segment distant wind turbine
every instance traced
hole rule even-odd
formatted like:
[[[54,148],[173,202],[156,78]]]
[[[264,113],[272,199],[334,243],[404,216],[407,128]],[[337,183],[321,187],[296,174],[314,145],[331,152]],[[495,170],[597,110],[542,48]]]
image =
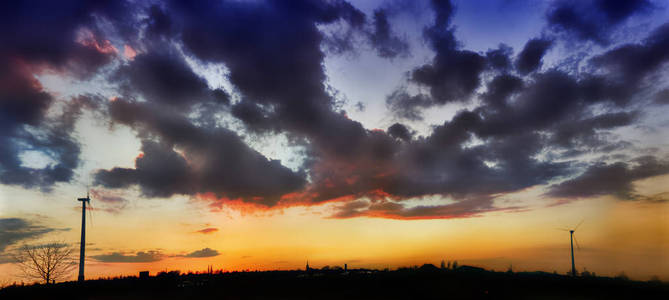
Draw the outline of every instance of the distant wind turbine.
[[[574,242],[575,242],[578,249],[580,250],[580,246],[577,241],[574,235],[575,231],[580,227],[584,220],[582,220],[577,226],[572,229],[565,229],[561,228],[558,230],[569,231],[570,233],[571,253],[571,272],[572,276],[576,277],[576,272],[574,258]]]
[[[84,271],[85,249],[85,224],[86,203],[90,204],[90,199],[88,191],[86,198],[78,198],[77,200],[82,202],[82,223],[81,232],[80,253],[79,270],[78,279],[79,283],[84,281]]]

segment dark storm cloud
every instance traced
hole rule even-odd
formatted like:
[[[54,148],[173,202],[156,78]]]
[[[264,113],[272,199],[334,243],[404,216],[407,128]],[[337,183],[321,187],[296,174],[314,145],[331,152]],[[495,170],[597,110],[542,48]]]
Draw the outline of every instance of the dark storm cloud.
[[[398,89],[386,97],[386,104],[389,110],[397,117],[413,121],[422,120],[423,118],[421,110],[429,107],[433,105],[432,99],[428,96],[423,94],[411,95],[404,89]]]
[[[616,113],[609,113],[596,116],[575,121],[564,122],[556,127],[550,140],[550,144],[573,150],[583,147],[592,151],[601,150],[597,148],[603,145],[608,146],[607,138],[598,135],[598,132],[608,129],[625,126],[632,124],[638,119],[638,113],[634,112],[620,112]]]
[[[453,119],[435,128],[433,134],[427,138],[413,143],[401,152],[402,156],[398,168],[403,172],[396,173],[384,188],[386,192],[403,198],[437,194],[463,199],[470,197],[481,198],[487,195],[514,191],[534,185],[543,183],[558,176],[569,174],[570,170],[568,163],[558,163],[539,161],[533,157],[541,151],[543,144],[539,135],[530,132],[510,134],[503,137],[489,137],[486,144],[470,147],[463,147],[476,133],[482,121],[475,113],[462,112]],[[486,161],[495,164],[489,166]]]
[[[38,238],[51,232],[62,230],[70,230],[68,229],[62,229],[52,228],[40,225],[33,221],[21,218],[0,218],[0,252],[2,252],[9,247],[18,243]]]
[[[149,141],[143,141],[142,146],[142,155],[135,160],[135,169],[123,168],[114,168],[108,171],[99,171],[96,175],[96,182],[100,183],[109,188],[119,188],[126,187],[132,184],[137,184],[141,186],[143,194],[153,197],[168,197],[174,194],[192,194],[195,192],[190,189],[190,179],[193,175],[189,174],[190,170],[184,157],[174,151],[169,147]]]
[[[0,89],[0,112],[2,116],[3,128],[7,129],[21,124],[36,125],[42,120],[46,111],[53,100],[52,96],[44,91],[36,80],[30,77],[29,69],[19,63],[12,63],[8,61],[3,61],[7,63],[0,65],[0,77],[2,84],[2,89]]]
[[[521,83],[512,76],[501,76],[492,81],[488,92],[483,98],[493,105],[483,106],[478,109],[485,117],[486,121],[477,128],[477,133],[483,137],[492,136],[501,136],[521,130],[530,131],[544,129],[562,120],[573,113],[579,113],[582,108],[582,100],[578,82],[567,74],[562,72],[553,70],[545,73],[536,74],[532,79],[532,83],[520,89]],[[508,98],[511,96],[515,97],[513,103],[509,103]],[[501,108],[496,110],[490,108]]]
[[[522,79],[513,75],[503,74],[494,77],[487,85],[487,91],[480,97],[484,102],[486,109],[500,111],[506,111],[509,107],[509,97],[518,92],[523,88],[524,84]]]
[[[606,45],[610,43],[610,34],[616,27],[631,16],[652,9],[653,5],[648,0],[605,0],[587,1],[559,0],[554,2],[552,6],[547,13],[547,19],[550,27],[557,32],[564,32],[575,37],[580,40],[590,40],[599,44]]]
[[[651,32],[648,37],[638,44],[627,44],[619,46],[596,57],[592,58],[591,63],[595,66],[609,72],[611,78],[627,84],[633,85],[637,83],[646,76],[655,71],[659,70],[669,58],[669,23],[665,23]]]
[[[409,46],[407,42],[394,34],[391,29],[391,25],[388,20],[388,14],[386,10],[382,9],[378,9],[374,11],[373,21],[374,31],[370,36],[370,40],[378,55],[385,58],[406,57],[409,53]]]
[[[411,72],[411,81],[419,85],[429,88],[431,96],[435,104],[443,104],[451,102],[465,101],[480,84],[480,74],[484,70],[486,62],[484,58],[477,53],[465,50],[456,50],[455,45],[455,41],[443,41],[452,39],[452,32],[444,29],[438,32],[435,30],[429,33],[431,39],[437,53],[432,63],[424,65],[416,69]],[[454,45],[441,45],[452,43]]]
[[[452,4],[450,0],[431,0],[430,3],[434,11],[435,16],[434,17],[434,23],[433,28],[439,29],[440,28],[444,29],[446,27],[450,25],[451,19],[455,12],[455,8],[453,4]]]
[[[642,196],[637,195],[632,182],[654,176],[669,174],[669,162],[659,160],[654,157],[645,156],[647,157],[641,157],[629,162],[603,163],[596,163],[590,166],[580,175],[575,178],[550,186],[549,191],[545,194],[552,197],[567,198],[583,198],[607,195],[612,195],[619,199],[626,200],[634,200]]]
[[[233,116],[242,121],[248,129],[254,132],[268,132],[278,130],[276,120],[272,120],[268,114],[258,104],[248,101],[240,101],[240,102],[232,106],[231,112]]]
[[[217,26],[202,27],[200,22],[186,19],[181,30],[187,50],[203,61],[221,62],[230,68],[230,81],[241,91],[244,100],[233,108],[233,113],[253,131],[279,130],[305,139],[308,155],[305,165],[310,181],[292,202],[316,202],[335,199],[342,201],[363,197],[398,200],[427,195],[451,196],[459,201],[466,199],[491,199],[490,195],[515,191],[573,174],[574,168],[571,163],[536,159],[545,150],[568,148],[569,142],[584,145],[605,144],[600,136],[610,129],[631,124],[635,117],[617,116],[598,117],[589,112],[589,105],[610,100],[606,97],[589,97],[595,94],[589,81],[558,70],[518,77],[502,73],[511,67],[511,49],[503,46],[484,55],[458,48],[451,22],[453,7],[449,1],[433,1],[432,6],[435,13],[434,23],[424,29],[424,37],[435,53],[433,61],[411,71],[408,78],[411,83],[428,88],[429,94],[410,95],[400,88],[387,98],[388,107],[398,116],[414,120],[421,119],[420,110],[435,105],[467,100],[482,83],[481,74],[488,68],[502,72],[487,84],[488,90],[482,94],[483,106],[458,113],[454,119],[436,127],[429,136],[413,140],[400,126],[390,127],[388,133],[366,130],[359,124],[334,111],[333,100],[324,89],[323,53],[319,45],[323,43],[323,36],[314,26],[343,18],[338,5],[328,6],[294,4],[299,9],[288,11],[284,2],[271,3],[261,11],[257,3],[226,3],[203,12],[197,7],[186,7],[180,12],[199,16]],[[522,74],[537,70],[550,43],[545,40],[531,40],[518,57],[517,64]],[[260,33],[272,31],[283,42],[273,47],[266,46],[272,42]],[[421,209],[397,208],[395,215],[419,216]],[[237,28],[241,15],[264,21]],[[492,209],[482,204],[469,206],[470,213]],[[572,123],[584,126],[584,132],[576,133],[568,126]],[[610,78],[601,78],[600,91],[608,86]],[[446,216],[444,207],[427,209]],[[475,138],[482,140],[483,145],[467,146]],[[242,30],[244,34],[233,33],[226,28]],[[301,89],[293,88],[296,81],[300,83]],[[325,16],[322,11],[337,12]],[[468,213],[464,210],[457,213],[464,216]]]
[[[56,182],[67,182],[72,178],[74,169],[78,166],[80,150],[77,142],[71,135],[75,121],[79,114],[82,104],[76,99],[65,105],[62,112],[58,115],[46,116],[48,110],[54,100],[52,96],[44,91],[40,85],[30,74],[26,66],[18,63],[1,64],[0,70],[0,117],[0,183],[49,190]],[[24,165],[21,156],[27,151],[32,151],[38,153],[51,160],[42,167],[30,167]]]
[[[619,45],[589,60],[589,65],[596,70],[592,74],[584,75],[581,80],[582,92],[589,102],[597,102],[610,101],[616,105],[624,107],[632,103],[640,101],[647,96],[638,96],[649,91],[658,92],[664,86],[653,77],[660,74],[669,59],[669,22],[651,31],[645,39],[637,43]]]
[[[511,67],[511,58],[510,58],[513,53],[513,49],[509,46],[501,43],[497,49],[491,49],[486,52],[486,57],[489,65],[494,69],[502,71],[505,71]]]
[[[214,100],[222,104],[230,103],[227,94],[221,90],[213,91],[209,89],[205,80],[193,72],[182,56],[165,46],[169,49],[155,49],[150,53],[139,54],[127,65],[120,68],[113,77],[131,92],[139,93],[146,99],[152,102],[164,103],[177,106],[184,106],[189,104]]]
[[[479,76],[485,66],[485,58],[474,52],[465,50],[459,50],[454,34],[454,29],[450,24],[454,11],[450,1],[435,1],[431,1],[435,14],[434,24],[424,29],[424,36],[428,43],[435,52],[435,56],[431,64],[427,64],[413,70],[411,74],[411,80],[420,85],[428,87],[431,95],[436,104],[442,104],[455,101],[464,101],[480,84]]]
[[[111,263],[139,263],[154,262],[159,261],[165,258],[165,255],[158,251],[139,251],[134,254],[130,254],[119,252],[114,252],[106,254],[93,255],[90,257],[100,262]]]
[[[121,188],[137,184],[141,189],[143,194],[152,197],[168,197],[175,194],[193,195],[197,193],[213,193],[219,197],[226,197],[231,199],[242,198],[246,201],[267,205],[274,205],[282,195],[302,188],[305,183],[304,174],[294,172],[281,165],[279,161],[269,160],[248,146],[232,131],[219,127],[213,128],[196,126],[190,120],[169,108],[164,108],[119,99],[110,104],[110,116],[115,122],[133,127],[143,139],[142,154],[135,160],[135,168],[114,168],[110,170],[100,170],[94,175],[97,183],[109,188]],[[159,142],[149,141],[150,137],[157,138]]]
[[[502,136],[485,137],[486,144],[466,147],[467,143],[487,125],[476,112],[462,111],[454,119],[436,127],[430,136],[419,138],[403,144],[387,140],[384,134],[375,134],[376,143],[366,152],[360,152],[354,161],[338,161],[332,159],[318,162],[312,166],[310,191],[318,195],[313,200],[320,201],[330,199],[341,201],[348,201],[365,197],[376,201],[385,200],[400,201],[387,204],[403,207],[402,200],[429,195],[439,195],[454,198],[457,202],[473,199],[491,201],[491,195],[511,192],[539,184],[544,184],[555,178],[571,174],[572,170],[570,163],[542,161],[535,158],[545,146],[544,141],[538,133],[524,132],[506,133]],[[399,208],[394,211],[400,211],[408,217],[416,212]],[[472,215],[481,207],[471,208]],[[443,208],[434,206],[435,211]],[[442,213],[434,213],[447,215],[442,209]],[[468,215],[462,211],[461,216]]]
[[[526,74],[534,71],[541,67],[542,62],[542,58],[546,53],[552,45],[553,42],[551,40],[541,39],[530,39],[525,45],[523,49],[519,54],[515,62],[516,69],[522,74]]]
[[[413,120],[421,120],[420,109],[436,105],[441,105],[452,102],[462,102],[468,100],[474,91],[481,84],[480,75],[485,69],[487,64],[486,58],[475,52],[459,49],[454,33],[455,29],[450,23],[454,12],[453,6],[450,1],[431,1],[431,2],[435,15],[433,24],[424,28],[423,35],[428,44],[436,52],[432,62],[413,69],[410,73],[409,81],[419,86],[429,88],[429,97],[419,95],[411,97],[401,90],[395,91],[387,100],[387,104],[396,115]]]
[[[390,136],[400,139],[404,141],[409,141],[412,139],[413,133],[404,125],[399,123],[395,123],[388,128],[387,131]]]
[[[481,95],[484,105],[474,110],[483,117],[483,121],[476,123],[473,130],[480,138],[493,137],[502,138],[519,130],[530,131],[539,131],[545,134],[540,143],[541,148],[569,150],[565,155],[574,155],[585,151],[596,152],[605,150],[610,151],[626,145],[615,140],[608,134],[608,130],[633,124],[638,118],[638,112],[603,112],[594,116],[589,109],[590,105],[605,102],[605,98],[592,98],[588,79],[578,80],[563,72],[553,70],[532,76],[532,81],[523,82],[521,78],[510,75],[498,75],[488,83],[487,92]]]
[[[486,156],[503,156],[491,150],[479,148],[464,150],[460,147],[474,134],[476,118],[465,114],[446,129],[437,129],[432,137],[410,144],[409,133],[393,130],[392,134],[409,144],[400,147],[400,141],[381,131],[369,131],[334,109],[334,100],[324,88],[323,53],[320,46],[324,39],[315,25],[346,18],[346,11],[335,0],[334,5],[274,2],[264,6],[257,3],[222,3],[220,7],[181,7],[177,16],[183,13],[180,32],[187,50],[205,62],[223,62],[230,70],[229,80],[242,93],[243,101],[233,106],[232,113],[254,131],[280,130],[305,139],[308,156],[304,167],[308,170],[310,181],[308,187],[302,175],[268,176],[266,164],[236,166],[240,159],[216,161],[220,151],[226,151],[239,142],[221,141],[221,148],[208,131],[227,131],[220,128],[195,128],[187,118],[158,106],[144,105],[118,100],[111,103],[110,112],[115,122],[133,127],[142,138],[158,138],[160,142],[144,142],[144,155],[138,158],[134,169],[118,168],[97,173],[98,182],[110,187],[122,187],[138,184],[145,194],[166,196],[177,193],[186,194],[213,192],[218,196],[231,198],[242,197],[246,201],[274,205],[282,195],[298,192],[287,200],[299,203],[367,196],[376,198],[391,197],[403,198],[423,195],[440,194],[462,197],[523,188],[562,173],[563,166],[537,162],[529,158],[515,157],[498,170],[486,166],[481,160]],[[431,95],[420,100],[427,106],[453,100],[437,95],[454,89],[457,98],[471,94],[479,84],[479,74],[486,66],[485,59],[474,52],[457,50],[450,22],[452,7],[449,2],[435,2],[435,24],[425,29],[425,37],[438,53],[433,63],[414,70],[411,80],[424,84],[431,84]],[[521,176],[508,170],[518,167],[530,166],[538,169]],[[188,162],[204,160],[211,170],[194,169]],[[483,175],[482,189],[469,185],[477,175]],[[274,32],[281,43],[271,43],[264,32]],[[248,16],[262,21],[239,27]],[[417,107],[399,100],[397,107]],[[197,21],[188,19],[194,15],[200,16]],[[530,156],[539,151],[533,146]],[[202,27],[203,21],[214,26]],[[175,166],[172,171],[164,170],[171,165]],[[266,176],[272,180],[258,181]],[[397,170],[408,170],[406,175]],[[155,178],[159,174],[166,178]],[[200,159],[190,159],[194,155]]]
[[[224,63],[230,70],[229,79],[241,93],[247,101],[274,108],[264,116],[275,121],[275,125],[269,128],[278,128],[296,135],[308,137],[312,146],[341,155],[350,155],[351,144],[364,139],[365,131],[360,123],[352,121],[342,114],[333,111],[334,100],[324,88],[325,75],[322,63],[325,55],[321,47],[324,38],[317,26],[342,21],[356,27],[364,24],[364,15],[345,1],[318,2],[306,1],[272,1],[268,2],[222,2],[206,7],[191,3],[187,5],[183,3],[172,5],[172,10],[182,21],[181,35],[186,50],[199,59],[208,62]],[[246,106],[244,110],[238,110],[237,115],[257,130],[258,112],[249,110],[253,106]],[[250,18],[256,22],[247,22]]]
[[[59,71],[67,71],[79,76],[87,76],[92,74],[97,68],[110,62],[115,53],[106,51],[110,45],[102,38],[94,16],[118,20],[124,18],[128,12],[127,2],[123,1],[70,1],[66,3],[59,3],[51,1],[36,1],[31,3],[11,2],[4,2],[0,8],[2,15],[2,30],[7,31],[0,34],[0,52],[3,57],[9,57],[16,56],[31,63],[42,64]]]
[[[71,181],[73,170],[78,166],[80,150],[77,141],[71,136],[77,111],[77,103],[68,104],[60,116],[46,116],[55,101],[54,97],[44,90],[34,76],[49,71],[70,75],[79,78],[87,78],[93,75],[99,68],[108,64],[117,54],[112,45],[102,37],[94,15],[101,18],[119,18],[127,13],[124,1],[77,2],[57,3],[50,1],[40,1],[31,3],[5,2],[0,5],[2,20],[0,39],[0,131],[0,183],[49,190],[55,183]],[[35,151],[52,161],[41,168],[24,166],[20,156],[27,151]]]
[[[321,202],[339,198],[340,200],[361,197],[366,195],[383,194],[383,189],[391,182],[387,181],[393,177],[394,169],[393,160],[397,153],[400,142],[379,129],[367,132],[367,138],[357,143],[357,147],[351,150],[352,155],[343,157],[331,154],[323,154],[309,162],[310,174],[310,183],[306,190],[306,194],[301,201]]]
[[[88,108],[106,112],[113,126],[129,126],[142,142],[142,151],[133,168],[113,168],[95,172],[96,183],[113,190],[137,186],[144,196],[198,195],[218,201],[238,200],[270,207],[282,204],[300,205],[333,201],[345,203],[335,217],[373,216],[405,219],[467,217],[501,209],[494,205],[495,196],[571,177],[582,165],[569,159],[584,154],[602,154],[621,149],[630,143],[614,139],[611,130],[635,124],[642,116],[640,94],[645,88],[662,99],[662,87],[651,80],[669,58],[669,25],[662,26],[638,44],[618,45],[586,62],[584,71],[568,72],[559,66],[549,70],[541,69],[542,59],[552,44],[548,39],[531,39],[512,62],[513,50],[505,44],[481,54],[467,50],[455,39],[454,8],[450,1],[430,1],[434,19],[423,31],[423,38],[435,54],[432,60],[408,70],[407,81],[388,96],[385,104],[396,117],[422,121],[422,110],[438,105],[467,102],[478,106],[457,112],[453,118],[432,127],[432,131],[418,136],[404,124],[395,123],[386,130],[369,130],[342,111],[333,86],[329,86],[323,63],[330,44],[348,50],[362,31],[379,56],[391,58],[407,54],[406,43],[393,32],[393,12],[389,5],[378,8],[370,19],[346,1],[219,1],[210,3],[171,1],[136,7],[137,12],[129,13],[125,2],[73,5],[71,17],[46,14],[54,5],[47,3],[32,11],[25,7],[7,18],[10,27],[30,26],[54,30],[20,29],[38,40],[6,34],[1,37],[0,92],[0,182],[39,188],[70,180],[79,161],[79,146],[70,133],[81,109]],[[547,14],[553,30],[600,43],[608,42],[609,30],[649,6],[600,1],[589,4],[558,1]],[[44,68],[84,78],[111,64],[105,76],[121,96],[112,101],[73,99],[61,116],[46,115],[55,99],[35,83],[34,75]],[[285,134],[291,142],[303,147],[304,162],[297,172],[267,158],[246,144],[238,133],[224,127],[229,115],[244,123],[244,135]],[[204,66],[224,66],[234,100],[223,89],[210,89],[205,79],[191,68],[190,62]],[[107,31],[139,51],[136,56],[109,64],[117,55],[105,35]],[[28,149],[41,152],[54,161],[40,170],[23,166],[19,156]],[[150,261],[161,258],[160,253],[142,252],[131,255],[114,253],[98,256],[109,261]],[[432,195],[451,198],[454,204],[412,206],[402,201]],[[644,162],[625,162],[623,173],[635,178],[645,178],[639,167],[652,168],[651,157]],[[584,195],[614,194],[633,195],[623,181],[620,190],[597,189]],[[551,188],[551,193],[580,196],[561,191],[570,185],[568,180]],[[102,29],[93,21],[99,17],[108,25]],[[112,195],[107,203],[126,203]],[[595,7],[599,10],[590,13],[581,7]]]
[[[381,183],[377,180],[375,184],[394,199],[434,194],[439,194],[463,200],[468,198],[485,199],[491,195],[511,192],[573,174],[576,166],[569,162],[556,162],[536,159],[537,154],[547,150],[561,149],[565,155],[575,155],[574,151],[606,152],[627,145],[610,138],[607,134],[612,129],[633,124],[638,118],[638,112],[605,112],[593,116],[589,105],[610,101],[608,97],[593,97],[591,78],[586,76],[582,79],[557,70],[551,70],[524,78],[506,74],[496,76],[487,83],[487,91],[481,95],[482,105],[471,111],[460,111],[452,120],[434,128],[432,134],[424,139],[420,139],[398,150],[398,158],[391,169],[401,169],[401,173],[391,175]],[[400,203],[391,203],[395,217],[409,217],[413,213]],[[471,147],[464,146],[474,137],[482,140],[483,144]],[[339,216],[354,215],[350,210],[343,210]],[[437,213],[438,207],[425,210]],[[366,211],[360,215],[370,214]],[[361,204],[350,204],[357,207]]]
[[[173,31],[175,28],[173,22],[171,18],[160,6],[156,5],[152,5],[148,11],[148,17],[144,20],[147,25],[147,33],[152,37],[159,37],[170,36],[174,33]]]
[[[654,98],[654,102],[658,104],[665,105],[669,104],[669,89],[664,89],[657,93],[656,94]]]

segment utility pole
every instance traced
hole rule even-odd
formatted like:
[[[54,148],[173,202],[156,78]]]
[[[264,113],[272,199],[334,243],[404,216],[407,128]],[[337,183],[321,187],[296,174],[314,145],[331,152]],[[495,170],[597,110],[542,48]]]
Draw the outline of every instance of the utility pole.
[[[571,258],[572,270],[571,272],[574,277],[576,276],[576,273],[574,259],[573,241],[573,236],[574,230],[570,230],[571,249]]]
[[[90,199],[88,193],[86,198],[78,198],[78,201],[82,201],[82,223],[81,232],[80,253],[79,268],[78,281],[83,283],[84,279],[84,273],[85,251],[85,227],[86,221],[85,223],[86,202],[90,203]]]

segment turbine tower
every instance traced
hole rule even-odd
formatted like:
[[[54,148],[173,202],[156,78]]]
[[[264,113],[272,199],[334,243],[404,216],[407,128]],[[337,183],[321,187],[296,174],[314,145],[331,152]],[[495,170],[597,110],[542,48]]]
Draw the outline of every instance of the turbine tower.
[[[583,223],[583,219],[577,226],[572,229],[561,229],[559,230],[569,231],[570,235],[571,255],[571,275],[575,277],[576,275],[576,271],[574,257],[574,242],[576,242],[577,248],[580,249],[580,246],[579,246],[577,241],[574,236],[576,229]]]
[[[570,234],[571,248],[571,270],[572,276],[576,276],[575,264],[574,259],[574,246],[573,248],[574,241],[573,236],[574,230],[569,230]]]
[[[79,268],[78,279],[79,283],[84,281],[84,272],[85,250],[85,221],[86,203],[90,203],[90,197],[87,191],[87,198],[78,198],[77,200],[82,202],[82,221],[81,232],[80,253]]]

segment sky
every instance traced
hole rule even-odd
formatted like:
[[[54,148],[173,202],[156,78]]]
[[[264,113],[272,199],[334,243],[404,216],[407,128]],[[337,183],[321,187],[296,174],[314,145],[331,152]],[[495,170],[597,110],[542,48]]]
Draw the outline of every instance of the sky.
[[[571,268],[568,228],[577,227],[576,269],[608,276],[624,273],[632,279],[669,278],[669,10],[664,1],[537,1],[405,1],[220,1],[65,1],[9,2],[1,4],[0,70],[0,284],[23,280],[10,257],[21,246],[58,241],[79,248],[81,205],[76,199],[90,193],[92,207],[87,214],[86,278],[94,278],[170,270],[201,271],[210,266],[225,270],[282,270],[331,265],[380,269],[451,261],[498,270],[566,272]]]

